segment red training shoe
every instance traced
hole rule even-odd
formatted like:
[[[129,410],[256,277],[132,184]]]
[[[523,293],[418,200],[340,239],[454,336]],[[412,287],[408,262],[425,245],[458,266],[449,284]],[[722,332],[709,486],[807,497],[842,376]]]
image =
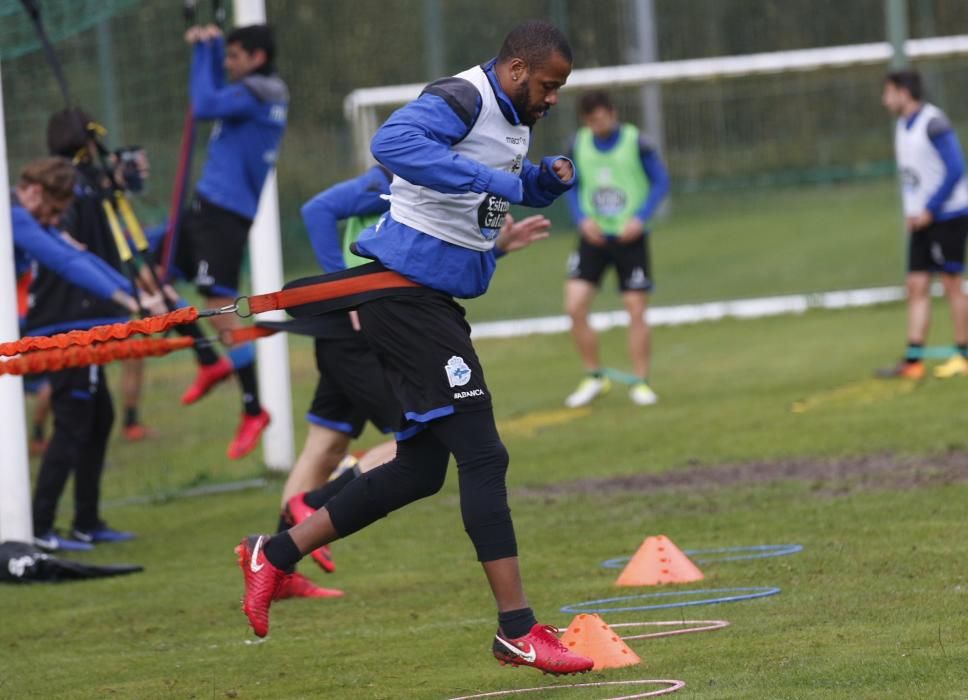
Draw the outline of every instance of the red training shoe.
[[[139,442],[156,436],[155,431],[139,423],[128,425],[123,427],[122,434],[125,440],[129,442]]]
[[[269,629],[269,609],[271,602],[276,596],[287,574],[274,566],[267,560],[262,549],[269,538],[266,534],[244,538],[234,550],[238,557],[238,562],[244,577],[244,594],[242,600],[242,609],[255,633],[259,637],[266,637]]]
[[[220,357],[216,363],[209,365],[200,365],[195,380],[184,393],[181,398],[181,403],[186,406],[194,403],[206,395],[218,384],[226,379],[233,371],[233,367],[230,361],[224,357]]]
[[[243,412],[241,420],[235,437],[228,447],[227,454],[230,459],[240,459],[255,449],[264,430],[270,422],[270,415],[263,408],[258,415],[252,416]]]
[[[528,634],[514,639],[508,639],[498,630],[492,648],[494,656],[502,665],[507,664],[514,666],[531,666],[551,675],[560,675],[584,673],[592,669],[594,663],[592,659],[571,652],[556,636],[558,629],[548,625],[535,624]]]
[[[312,507],[305,503],[304,497],[306,493],[300,493],[293,497],[287,502],[284,514],[287,520],[293,525],[297,525],[312,516],[315,511]],[[311,556],[325,573],[333,573],[335,569],[335,563],[328,545],[324,545],[311,552]]]
[[[343,596],[343,590],[323,588],[318,586],[302,574],[295,572],[284,578],[276,590],[273,600],[281,600],[289,598],[333,598]]]

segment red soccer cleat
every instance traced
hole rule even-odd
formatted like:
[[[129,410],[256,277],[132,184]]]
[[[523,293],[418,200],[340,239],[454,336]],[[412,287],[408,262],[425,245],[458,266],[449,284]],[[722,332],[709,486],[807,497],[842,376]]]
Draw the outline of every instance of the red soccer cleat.
[[[235,437],[227,450],[227,454],[230,459],[240,459],[252,451],[257,446],[262,433],[270,422],[270,415],[263,409],[258,415],[252,416],[244,412]]]
[[[232,365],[228,359],[221,356],[215,364],[200,366],[195,380],[184,393],[181,398],[181,404],[188,405],[194,403],[206,395],[218,384],[226,379],[233,371]]]
[[[276,568],[267,560],[262,549],[270,537],[266,535],[246,537],[235,549],[244,578],[244,594],[242,600],[242,609],[255,633],[259,637],[266,637],[269,629],[269,607],[287,575],[284,571]]]
[[[513,639],[505,638],[499,630],[495,637],[492,649],[494,656],[502,665],[507,664],[514,666],[531,666],[551,675],[560,675],[584,673],[592,669],[594,660],[571,652],[556,636],[558,630],[552,626],[535,624],[527,635]]]
[[[156,432],[142,424],[136,423],[123,427],[122,434],[125,440],[129,442],[139,442],[156,436]]]
[[[312,516],[315,511],[312,507],[305,503],[304,497],[306,493],[300,493],[290,499],[287,503],[284,515],[292,525],[297,525]],[[335,563],[328,545],[324,545],[311,552],[311,556],[325,573],[333,573],[335,569]]]
[[[343,591],[336,589],[331,589],[319,587],[309,579],[298,572],[294,572],[284,578],[276,590],[273,600],[281,600],[289,598],[334,598],[343,596]]]

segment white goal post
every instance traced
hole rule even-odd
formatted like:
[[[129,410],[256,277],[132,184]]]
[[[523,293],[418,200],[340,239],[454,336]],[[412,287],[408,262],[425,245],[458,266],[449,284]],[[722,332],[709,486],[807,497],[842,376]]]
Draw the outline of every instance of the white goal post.
[[[592,88],[633,87],[674,82],[726,79],[760,75],[868,65],[887,64],[895,53],[889,42],[730,56],[634,64],[574,70],[562,91],[573,91]],[[379,125],[377,109],[399,106],[416,98],[426,84],[412,84],[356,89],[344,99],[344,113],[352,128],[357,165],[362,169],[374,163],[369,152],[369,144]],[[942,58],[968,54],[968,34],[924,39],[909,39],[904,44],[906,55],[912,59]]]

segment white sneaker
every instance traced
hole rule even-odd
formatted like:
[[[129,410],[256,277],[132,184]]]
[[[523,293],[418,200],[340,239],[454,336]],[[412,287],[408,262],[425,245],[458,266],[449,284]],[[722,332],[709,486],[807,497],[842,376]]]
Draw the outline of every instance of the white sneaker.
[[[611,387],[611,383],[609,379],[605,377],[598,378],[594,377],[587,377],[580,382],[577,389],[565,399],[565,406],[571,408],[576,408],[584,406],[590,403],[599,396],[608,393]]]
[[[658,401],[658,397],[656,394],[646,382],[640,382],[632,387],[629,393],[629,397],[636,405],[645,406],[656,404]]]

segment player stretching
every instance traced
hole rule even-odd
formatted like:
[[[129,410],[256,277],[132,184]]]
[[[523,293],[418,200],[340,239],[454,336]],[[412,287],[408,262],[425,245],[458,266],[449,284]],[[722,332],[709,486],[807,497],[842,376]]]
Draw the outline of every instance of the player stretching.
[[[188,212],[184,217],[174,259],[185,275],[194,275],[194,282],[210,309],[230,304],[239,294],[239,278],[249,230],[255,215],[265,179],[274,162],[287,120],[288,90],[274,70],[275,45],[270,28],[262,24],[237,28],[224,40],[217,26],[189,28],[185,39],[194,46],[191,79],[191,104],[196,119],[216,121],[209,140],[207,157]],[[228,457],[238,459],[253,450],[270,419],[259,403],[252,343],[235,346],[229,353],[231,360],[218,356],[210,345],[196,344],[196,355],[200,365],[196,379],[182,397],[183,404],[193,404],[235,371],[243,394],[243,414],[237,433],[228,450]],[[236,329],[242,324],[235,315],[217,315],[210,319],[219,332]],[[223,62],[232,84],[223,86]]]
[[[558,92],[572,70],[571,48],[561,32],[546,22],[529,21],[509,32],[496,59],[428,85],[418,99],[397,111],[379,130],[371,145],[374,156],[394,173],[390,214],[376,227],[363,232],[357,245],[359,251],[425,287],[422,294],[384,296],[359,306],[360,323],[408,420],[393,460],[353,480],[320,510],[286,533],[244,539],[237,549],[245,580],[243,608],[257,636],[267,635],[269,605],[287,570],[308,552],[361,529],[413,501],[436,493],[443,485],[451,453],[457,460],[462,519],[498,605],[498,628],[492,651],[501,662],[532,666],[554,674],[590,671],[593,661],[569,651],[548,627],[537,623],[523,590],[505,480],[509,456],[497,433],[490,396],[462,309],[452,297],[471,298],[485,293],[495,268],[494,243],[511,203],[545,207],[574,184],[573,163],[561,156],[544,158],[539,166],[526,161],[532,126],[557,102]]]

